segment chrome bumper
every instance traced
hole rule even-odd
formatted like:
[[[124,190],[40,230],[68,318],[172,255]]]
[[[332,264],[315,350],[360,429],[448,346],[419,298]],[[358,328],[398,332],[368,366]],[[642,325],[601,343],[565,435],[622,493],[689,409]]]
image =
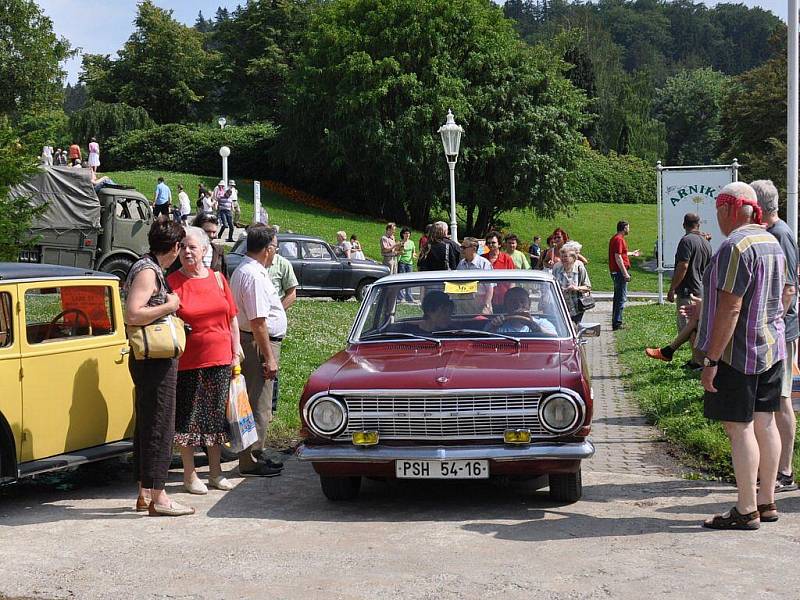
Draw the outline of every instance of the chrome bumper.
[[[351,445],[337,444],[308,446],[304,444],[297,449],[296,454],[299,460],[318,462],[385,462],[399,460],[477,460],[486,459],[500,461],[557,460],[581,460],[591,458],[596,450],[590,441],[586,440],[582,442],[568,443],[546,442],[520,446],[497,445],[451,446],[386,446],[358,447]]]

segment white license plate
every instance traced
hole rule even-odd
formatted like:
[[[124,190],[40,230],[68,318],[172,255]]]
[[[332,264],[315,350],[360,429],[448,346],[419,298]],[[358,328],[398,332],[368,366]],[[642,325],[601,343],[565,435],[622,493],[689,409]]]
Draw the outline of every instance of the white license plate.
[[[489,477],[489,471],[488,460],[464,460],[442,461],[414,460],[396,460],[396,477],[414,479],[485,479]]]

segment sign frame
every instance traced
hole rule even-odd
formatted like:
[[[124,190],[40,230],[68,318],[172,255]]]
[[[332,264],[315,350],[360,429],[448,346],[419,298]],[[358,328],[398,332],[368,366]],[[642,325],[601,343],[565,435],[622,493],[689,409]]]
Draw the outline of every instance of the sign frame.
[[[657,265],[658,281],[658,304],[664,304],[664,273],[669,270],[666,265],[664,249],[665,243],[665,222],[664,173],[677,172],[687,173],[694,170],[699,177],[704,172],[730,172],[730,179],[726,183],[738,181],[738,171],[741,166],[736,158],[729,164],[673,166],[663,166],[661,161],[656,162],[657,180],[657,213],[658,237],[657,241],[658,255]]]

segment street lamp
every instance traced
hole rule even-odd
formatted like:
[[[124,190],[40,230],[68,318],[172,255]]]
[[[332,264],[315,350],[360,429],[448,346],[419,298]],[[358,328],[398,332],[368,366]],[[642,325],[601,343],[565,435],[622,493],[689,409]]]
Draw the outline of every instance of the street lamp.
[[[441,136],[445,154],[449,169],[450,177],[451,222],[450,227],[451,239],[458,242],[457,229],[456,207],[455,190],[455,176],[454,171],[458,156],[460,141],[463,132],[463,128],[455,123],[452,111],[448,110],[445,124],[439,128],[438,132]]]
[[[221,129],[224,129],[225,125],[226,125],[227,121],[225,117],[220,117],[217,121]]]
[[[222,180],[226,183],[224,183],[226,190],[228,186],[228,164],[227,160],[231,152],[230,148],[226,146],[222,146],[219,151],[219,153],[222,158]]]

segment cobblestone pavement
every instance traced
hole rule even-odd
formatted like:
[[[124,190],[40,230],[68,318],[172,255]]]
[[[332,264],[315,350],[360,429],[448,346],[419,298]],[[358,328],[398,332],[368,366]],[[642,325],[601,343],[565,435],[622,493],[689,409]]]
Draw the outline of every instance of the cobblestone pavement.
[[[626,396],[623,383],[624,379],[617,357],[614,337],[610,326],[611,302],[598,302],[596,308],[585,315],[584,321],[601,322],[602,332],[600,338],[591,338],[587,347],[587,355],[589,359],[594,393],[594,411],[592,439],[597,449],[595,457],[587,463],[587,470],[602,472],[653,474],[673,474],[680,469],[667,455],[667,444],[641,414],[634,400]]]

